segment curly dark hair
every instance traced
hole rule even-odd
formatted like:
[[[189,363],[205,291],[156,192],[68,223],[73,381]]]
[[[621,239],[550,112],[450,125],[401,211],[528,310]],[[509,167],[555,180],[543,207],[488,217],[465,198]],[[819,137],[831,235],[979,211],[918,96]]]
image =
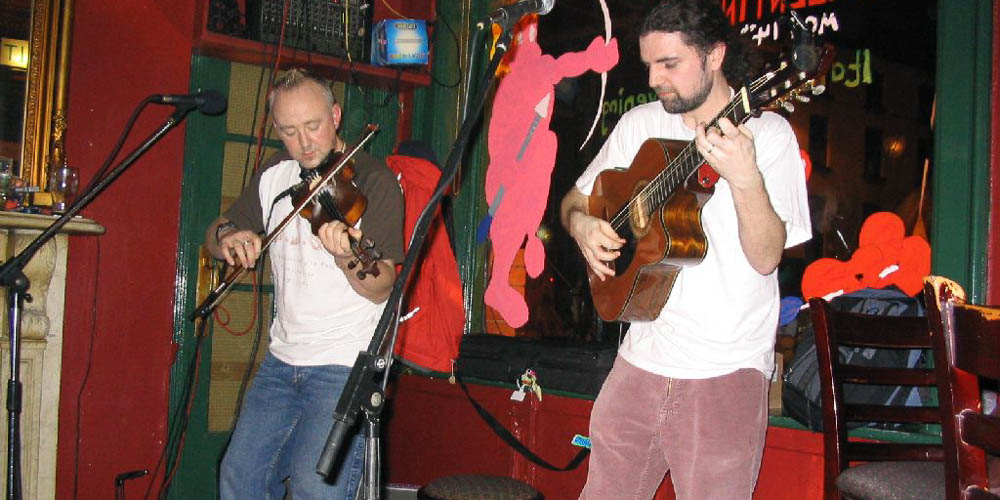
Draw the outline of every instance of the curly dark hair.
[[[654,32],[678,32],[689,45],[696,47],[701,55],[705,56],[717,42],[725,43],[727,49],[723,66],[723,73],[730,84],[737,85],[747,79],[751,64],[749,51],[738,34],[725,17],[717,0],[667,0],[659,3],[647,14],[639,33],[639,37]]]

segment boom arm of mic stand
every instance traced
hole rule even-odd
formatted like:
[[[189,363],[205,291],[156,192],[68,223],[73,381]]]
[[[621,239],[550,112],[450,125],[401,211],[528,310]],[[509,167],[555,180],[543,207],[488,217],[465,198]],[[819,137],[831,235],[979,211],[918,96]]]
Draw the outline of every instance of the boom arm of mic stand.
[[[334,413],[334,423],[316,468],[319,475],[330,476],[336,454],[364,404],[366,411],[378,415],[384,406],[384,393],[375,380],[375,372],[388,370],[388,361],[377,357],[387,333],[398,318],[398,305],[408,280],[427,234],[434,212],[448,186],[457,173],[458,165],[472,132],[484,106],[488,88],[495,77],[495,72],[509,45],[512,35],[509,29],[505,29],[498,40],[497,48],[480,85],[473,113],[466,117],[450,152],[436,190],[430,199],[415,227],[408,251],[401,270],[396,279],[367,351],[360,352],[347,381]],[[393,350],[391,345],[386,349],[385,356],[391,357]]]
[[[16,256],[7,261],[0,269],[0,285],[12,279],[15,274],[20,271],[41,247],[112,182],[140,156],[167,133],[172,128],[181,122],[191,107],[178,107],[159,128],[155,131],[115,168],[90,190],[72,204],[64,214],[40,234]]]

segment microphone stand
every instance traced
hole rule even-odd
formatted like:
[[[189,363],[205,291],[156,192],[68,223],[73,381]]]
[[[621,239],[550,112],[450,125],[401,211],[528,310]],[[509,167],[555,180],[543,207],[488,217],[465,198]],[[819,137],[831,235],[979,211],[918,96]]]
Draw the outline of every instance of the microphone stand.
[[[24,300],[31,301],[30,295],[26,293],[31,284],[24,272],[24,268],[41,247],[56,235],[60,229],[122,173],[130,165],[172,128],[181,122],[185,115],[195,106],[180,106],[167,119],[164,124],[142,143],[117,166],[73,204],[64,213],[22,250],[19,254],[0,265],[0,286],[7,287],[7,298],[9,325],[10,359],[10,378],[7,385],[8,430],[7,443],[6,498],[14,500],[22,498],[20,453],[20,415],[22,407],[22,386],[19,377],[21,316]]]
[[[462,126],[449,154],[436,189],[415,225],[408,250],[368,349],[359,353],[334,412],[334,423],[317,465],[316,471],[325,477],[331,476],[335,459],[349,430],[356,421],[358,415],[363,412],[366,423],[365,473],[363,478],[361,499],[378,500],[381,494],[379,452],[380,454],[379,431],[380,415],[384,408],[386,388],[396,337],[401,299],[428,232],[432,217],[444,194],[457,172],[460,160],[485,103],[487,92],[495,77],[495,72],[507,50],[512,38],[511,29],[517,19],[501,24],[502,31],[497,42],[495,52],[484,74],[470,115],[465,117]],[[385,342],[386,336],[391,328],[390,342]],[[382,374],[381,385],[375,378]]]

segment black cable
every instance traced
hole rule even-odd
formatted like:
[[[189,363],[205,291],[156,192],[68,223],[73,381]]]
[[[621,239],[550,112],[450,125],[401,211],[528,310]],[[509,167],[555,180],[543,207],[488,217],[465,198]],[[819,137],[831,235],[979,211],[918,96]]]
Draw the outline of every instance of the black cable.
[[[258,273],[257,288],[253,293],[258,293],[262,296],[257,302],[257,313],[258,322],[246,369],[244,372],[238,392],[231,426],[234,430],[241,413],[242,405],[251,376],[252,371],[262,339],[263,329],[263,292],[262,294],[264,271],[263,273],[264,265],[259,265],[256,272]],[[261,254],[261,260],[265,256]]]
[[[198,365],[200,364],[203,342],[206,337],[207,325],[207,318],[203,318],[197,332],[195,349],[185,377],[185,390],[175,413],[174,419],[176,423],[172,430],[172,435],[168,433],[168,439],[165,451],[169,450],[168,457],[158,497],[162,499],[166,498],[175,473],[180,463],[184,441],[190,418],[190,411],[197,388],[199,375]]]
[[[169,457],[172,462],[175,458],[174,453],[179,442],[178,435],[182,436],[187,424],[187,418],[181,418],[185,410],[186,404],[191,396],[196,381],[194,375],[197,364],[200,357],[200,352],[207,324],[203,317],[196,333],[196,343],[194,353],[186,371],[183,384],[184,389],[178,399],[180,403],[171,416],[169,422],[175,422],[168,430],[167,437],[162,451],[152,473],[154,479]],[[169,487],[168,478],[172,469],[169,463],[164,470],[164,476],[158,496],[163,496]],[[148,499],[153,487],[154,481],[151,480],[143,497]]]
[[[433,83],[444,88],[456,88],[461,84],[462,78],[462,72],[460,42],[457,34],[445,17],[440,11],[440,2],[435,2],[435,10],[437,15],[436,19],[440,19],[451,34],[455,46],[458,75],[457,81],[453,84],[448,84],[440,82],[431,71],[424,70],[430,77]]]
[[[74,499],[78,498],[79,475],[80,449],[82,438],[81,434],[82,430],[81,422],[82,416],[82,399],[85,388],[89,378],[90,370],[92,365],[93,351],[94,344],[96,340],[97,304],[99,285],[101,250],[100,239],[96,239],[97,245],[96,261],[94,279],[94,287],[92,295],[92,319],[90,341],[88,348],[86,365],[80,388],[78,392],[76,406],[76,420],[75,425],[76,437],[74,445],[74,464],[73,497]]]
[[[255,138],[254,126],[256,125],[258,116],[260,109],[260,95],[266,69],[273,67],[274,59],[278,55],[276,50],[275,55],[269,63],[267,68],[261,66],[258,80],[254,108],[251,119],[251,124],[250,137]],[[246,187],[249,180],[247,175],[257,171],[259,164],[259,157],[254,160],[254,165],[252,169],[250,167],[250,153],[254,146],[256,142],[250,141],[247,145],[245,157],[243,166],[242,187]],[[261,136],[266,140],[266,125],[261,128]],[[261,119],[266,121],[269,113],[265,109],[265,116]],[[262,143],[264,139],[259,139],[256,143],[258,144]]]

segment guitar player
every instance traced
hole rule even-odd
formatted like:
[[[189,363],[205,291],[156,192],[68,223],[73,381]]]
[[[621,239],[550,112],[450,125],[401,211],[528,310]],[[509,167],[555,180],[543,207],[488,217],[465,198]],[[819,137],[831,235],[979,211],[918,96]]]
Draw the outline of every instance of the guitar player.
[[[580,248],[595,281],[613,278],[612,262],[625,242],[606,220],[588,214],[589,200],[597,176],[606,169],[629,167],[641,144],[649,137],[693,141],[698,153],[722,176],[700,214],[708,249],[700,263],[681,270],[659,315],[651,321],[634,321],[619,350],[619,355],[595,403],[590,422],[592,453],[582,499],[651,498],[669,469],[678,499],[750,499],[756,484],[767,425],[767,393],[774,366],[773,351],[779,308],[778,282],[775,271],[784,249],[805,242],[811,235],[804,170],[797,142],[789,123],[779,115],[768,111],[737,126],[724,117],[706,130],[705,124],[720,116],[735,93],[731,83],[743,82],[747,68],[745,51],[715,0],[671,0],[657,4],[644,20],[639,37],[640,58],[648,69],[648,82],[660,99],[631,109],[623,117],[561,204],[561,221]]]

